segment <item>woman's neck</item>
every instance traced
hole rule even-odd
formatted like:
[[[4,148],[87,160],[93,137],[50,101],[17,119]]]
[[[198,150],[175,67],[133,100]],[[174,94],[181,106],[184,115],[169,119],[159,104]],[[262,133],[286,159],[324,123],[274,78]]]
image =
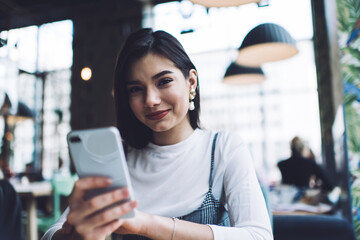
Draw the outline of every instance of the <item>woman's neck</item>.
[[[186,126],[178,126],[171,129],[167,131],[161,132],[153,132],[153,141],[151,141],[157,145],[163,146],[168,145],[172,145],[180,142],[188,138],[194,131],[190,124],[186,124]]]

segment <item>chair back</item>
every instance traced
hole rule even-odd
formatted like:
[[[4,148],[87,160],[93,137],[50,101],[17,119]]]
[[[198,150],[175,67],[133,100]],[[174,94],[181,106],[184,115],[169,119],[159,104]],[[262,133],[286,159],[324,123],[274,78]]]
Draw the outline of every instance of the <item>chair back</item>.
[[[71,176],[67,176],[55,175],[51,181],[52,186],[53,190],[53,214],[49,217],[38,217],[38,228],[40,231],[45,233],[49,227],[55,223],[58,220],[62,213],[61,204],[61,196],[65,196],[66,197],[70,195],[72,191],[73,186],[75,182],[78,178],[76,175]]]
[[[64,177],[64,176],[59,175],[55,175],[51,181],[54,193],[53,195],[54,199],[53,200],[54,218],[57,219],[60,217],[61,213],[61,196],[65,196],[66,197],[70,195],[72,191],[73,187],[74,184],[77,179],[77,176]]]

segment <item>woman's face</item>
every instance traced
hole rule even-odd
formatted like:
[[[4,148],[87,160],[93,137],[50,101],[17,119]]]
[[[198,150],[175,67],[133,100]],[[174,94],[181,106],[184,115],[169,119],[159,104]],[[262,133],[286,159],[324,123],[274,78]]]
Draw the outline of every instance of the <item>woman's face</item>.
[[[163,132],[171,130],[179,130],[181,131],[190,126],[188,115],[189,99],[189,92],[191,87],[196,87],[197,74],[195,70],[190,70],[189,77],[186,79],[180,70],[175,65],[172,61],[160,55],[152,54],[148,54],[135,62],[130,70],[130,75],[127,84],[127,89],[129,96],[129,102],[130,106],[137,119],[155,132]]]

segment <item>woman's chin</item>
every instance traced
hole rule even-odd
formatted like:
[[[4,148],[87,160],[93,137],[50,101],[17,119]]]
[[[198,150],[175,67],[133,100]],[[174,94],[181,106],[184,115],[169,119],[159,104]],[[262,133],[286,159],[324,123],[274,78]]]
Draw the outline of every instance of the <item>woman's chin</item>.
[[[162,133],[167,131],[171,129],[167,127],[157,127],[155,128],[151,128],[154,133]]]
[[[149,126],[148,124],[148,127],[155,133],[160,133],[165,132],[171,129],[173,127],[168,125],[170,124],[167,124],[163,122],[160,123]]]

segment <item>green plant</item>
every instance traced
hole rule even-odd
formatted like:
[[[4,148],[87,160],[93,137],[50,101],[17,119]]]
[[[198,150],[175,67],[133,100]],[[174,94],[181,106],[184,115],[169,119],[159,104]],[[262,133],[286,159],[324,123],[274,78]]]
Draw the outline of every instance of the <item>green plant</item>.
[[[337,6],[339,38],[339,42],[341,58],[341,68],[344,85],[351,86],[356,91],[344,91],[345,118],[347,131],[347,141],[349,156],[360,156],[360,90],[358,94],[357,91],[360,87],[360,37],[351,42],[348,46],[346,42],[352,32],[353,28],[360,16],[360,0],[337,0]],[[349,170],[355,180],[352,184],[351,188],[352,194],[352,203],[354,211],[354,229],[358,239],[360,240],[360,178],[359,163],[355,162],[355,164],[349,164],[354,167]],[[353,161],[358,161],[359,157],[355,157],[349,161]]]
[[[360,88],[360,39],[359,37],[348,46],[345,41],[349,36],[356,22],[360,16],[360,1],[356,0],[337,0],[338,10],[338,18],[339,42],[341,57],[341,64],[343,80],[344,82]],[[360,108],[356,102],[359,97],[351,93],[345,93],[344,100],[345,104],[346,124],[348,136],[348,149],[354,153],[360,153]]]

